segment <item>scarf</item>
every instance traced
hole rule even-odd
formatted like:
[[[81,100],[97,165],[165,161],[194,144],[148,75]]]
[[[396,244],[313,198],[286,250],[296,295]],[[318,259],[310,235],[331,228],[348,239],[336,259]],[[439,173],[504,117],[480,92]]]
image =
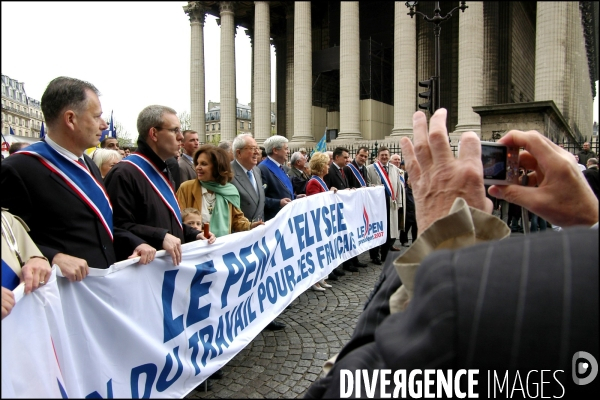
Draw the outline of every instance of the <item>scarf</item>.
[[[211,219],[210,231],[214,233],[216,237],[220,237],[230,233],[230,221],[231,217],[229,210],[228,202],[238,209],[240,208],[240,196],[238,190],[233,184],[227,182],[224,186],[212,181],[206,182],[201,181],[200,184],[206,189],[215,193],[215,204]]]

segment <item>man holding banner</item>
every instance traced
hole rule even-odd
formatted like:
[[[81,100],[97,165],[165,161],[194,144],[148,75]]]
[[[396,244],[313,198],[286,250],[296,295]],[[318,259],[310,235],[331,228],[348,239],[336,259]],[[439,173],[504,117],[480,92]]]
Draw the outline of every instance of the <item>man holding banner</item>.
[[[386,259],[387,255],[395,241],[399,236],[399,230],[404,229],[404,216],[400,219],[397,212],[404,212],[405,197],[403,171],[398,168],[389,162],[390,156],[390,152],[387,147],[381,146],[378,150],[378,159],[374,164],[367,166],[367,178],[371,185],[374,186],[383,184],[385,188],[385,200],[388,219],[387,240],[385,244],[370,250],[370,255],[373,262],[379,265]]]
[[[127,230],[143,239],[156,249],[164,249],[170,254],[174,265],[179,265],[181,258],[181,244],[199,239],[205,239],[203,233],[187,225],[183,224],[178,203],[175,196],[173,179],[165,161],[173,157],[179,150],[182,135],[179,119],[172,108],[158,105],[151,105],[142,110],[138,116],[137,125],[139,134],[137,151],[112,168],[105,180],[109,196],[115,207],[115,225]],[[211,233],[210,242],[214,242],[215,238]]]
[[[97,165],[83,152],[88,148],[97,146],[102,131],[108,127],[102,116],[102,111],[97,88],[91,84],[74,78],[60,77],[51,81],[40,100],[47,127],[46,137],[15,154],[2,163],[0,176],[3,193],[0,204],[24,220],[31,230],[31,237],[43,254],[51,263],[59,266],[63,275],[71,281],[80,281],[88,275],[90,268],[106,269],[117,261],[116,249],[123,247],[131,250],[123,254],[123,258],[141,256],[140,263],[145,264],[154,258],[155,251],[142,240],[129,232],[113,227],[113,211]]]

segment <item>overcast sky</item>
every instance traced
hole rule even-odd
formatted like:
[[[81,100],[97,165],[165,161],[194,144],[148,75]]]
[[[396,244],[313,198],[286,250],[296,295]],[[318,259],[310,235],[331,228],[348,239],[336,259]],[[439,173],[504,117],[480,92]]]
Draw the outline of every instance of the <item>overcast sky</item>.
[[[190,111],[190,22],[182,8],[188,2],[1,2],[2,55],[1,68],[3,74],[24,83],[27,96],[40,100],[46,86],[53,78],[64,75],[89,81],[99,89],[105,118],[109,120],[112,109],[116,121],[121,122],[133,140],[137,138],[136,120],[139,113],[146,105],[155,104],[170,106],[178,112]],[[220,29],[214,17],[207,15],[204,30],[205,41],[206,101],[220,101],[220,69],[219,65]],[[251,53],[250,41],[243,29],[238,29],[236,36],[236,66],[237,96],[240,103],[250,103]],[[275,101],[274,71],[274,52],[272,47],[272,101]]]
[[[178,112],[190,111],[190,21],[182,8],[186,2],[11,2],[1,1],[1,31],[1,69],[3,74],[24,83],[27,95],[39,101],[49,81],[62,75],[86,80],[94,84],[102,93],[101,100],[105,118],[109,119],[113,109],[115,120],[123,124],[132,139],[137,139],[136,120],[139,113],[146,105],[159,104],[170,106]],[[207,16],[204,29],[205,44],[206,100],[220,101],[220,77],[219,58],[220,30],[214,17]],[[250,41],[242,29],[238,29],[236,37],[236,68],[237,96],[240,103],[250,103],[251,53]],[[275,101],[275,55],[272,47],[272,101]],[[594,120],[598,121],[598,95],[594,104]]]

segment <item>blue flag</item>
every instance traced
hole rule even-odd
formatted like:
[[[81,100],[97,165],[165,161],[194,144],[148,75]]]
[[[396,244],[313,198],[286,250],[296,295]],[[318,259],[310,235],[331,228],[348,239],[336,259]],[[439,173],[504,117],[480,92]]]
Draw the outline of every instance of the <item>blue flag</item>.
[[[107,130],[103,130],[101,134],[100,141],[101,142],[108,137],[115,137],[117,136],[113,134],[113,123],[112,110],[111,113],[111,119],[109,123],[109,127]]]
[[[109,128],[110,133],[110,137],[117,138],[116,129],[115,131],[114,124],[113,112],[111,109],[111,118]]]
[[[12,126],[9,125],[9,131],[10,135],[15,135],[15,133],[12,127]]]
[[[316,145],[312,152],[311,153],[311,157],[314,152],[326,152],[326,140],[327,128],[325,128],[325,132],[323,136],[320,140]]]
[[[40,138],[42,138],[42,140],[45,136],[45,128],[43,120],[42,123],[40,131]]]

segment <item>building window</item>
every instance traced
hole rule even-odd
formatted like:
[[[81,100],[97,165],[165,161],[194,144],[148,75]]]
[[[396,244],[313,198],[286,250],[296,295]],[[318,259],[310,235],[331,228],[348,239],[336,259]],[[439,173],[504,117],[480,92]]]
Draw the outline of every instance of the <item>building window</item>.
[[[209,131],[209,126],[207,123],[206,127],[206,131]]]
[[[248,129],[252,129],[252,125],[250,121],[248,124]]]
[[[244,122],[242,121],[240,121],[240,129],[244,129]]]
[[[221,129],[221,125],[222,124],[218,123],[218,128],[219,132]]]
[[[215,125],[213,122],[212,127],[212,131],[216,130],[215,129]]]

